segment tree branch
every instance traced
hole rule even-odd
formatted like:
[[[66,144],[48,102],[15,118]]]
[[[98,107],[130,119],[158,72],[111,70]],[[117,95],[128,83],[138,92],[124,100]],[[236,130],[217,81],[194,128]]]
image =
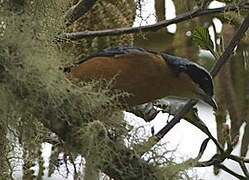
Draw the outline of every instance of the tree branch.
[[[221,69],[224,64],[229,60],[231,56],[234,52],[235,47],[236,47],[244,35],[248,28],[249,24],[249,12],[246,17],[240,27],[237,32],[233,37],[229,44],[222,55],[220,57],[216,64],[211,71],[211,75],[214,77],[216,76]]]
[[[191,110],[193,106],[197,103],[197,100],[194,100],[193,99],[189,100],[182,108],[180,108],[178,112],[170,122],[155,135],[157,138],[159,140],[163,138],[176,124],[180,122],[181,118]]]
[[[170,168],[171,172],[174,169],[178,169],[176,170],[183,169],[181,170],[191,167],[203,167],[214,166],[218,168],[222,169],[232,175],[241,180],[245,180],[248,179],[248,172],[246,168],[245,163],[242,161],[240,161],[240,157],[232,155],[231,154],[233,150],[233,146],[231,144],[223,153],[219,154],[215,154],[210,160],[206,161],[199,161],[201,158],[203,154],[206,149],[208,142],[211,139],[209,138],[208,138],[204,140],[201,146],[198,154],[196,158],[193,159],[191,158],[181,163],[172,166],[174,167],[166,167],[165,169]],[[246,176],[243,176],[228,168],[225,165],[221,164],[224,160],[230,157],[230,156],[234,156],[233,159],[236,159],[237,162],[239,162],[242,169],[245,175]]]
[[[77,4],[73,6],[66,12],[65,17],[65,22],[66,26],[70,26],[72,24],[82,16],[89,11],[98,0],[80,0]]]
[[[218,164],[217,167],[223,170],[232,175],[241,180],[247,180],[247,178],[242,176],[235,172],[231,170],[222,164]]]
[[[138,27],[134,27],[120,28],[103,30],[95,31],[88,31],[69,33],[65,33],[58,36],[57,38],[61,39],[78,40],[83,39],[81,38],[91,37],[112,36],[126,34],[136,33],[152,31],[156,31],[169,25],[181,22],[198,17],[206,15],[221,13],[228,11],[237,11],[242,9],[247,10],[249,10],[249,5],[248,1],[243,3],[238,4],[240,5],[228,5],[224,7],[211,9],[196,9],[190,12],[177,16],[177,17],[170,20],[164,20],[154,24],[150,25],[142,26]]]

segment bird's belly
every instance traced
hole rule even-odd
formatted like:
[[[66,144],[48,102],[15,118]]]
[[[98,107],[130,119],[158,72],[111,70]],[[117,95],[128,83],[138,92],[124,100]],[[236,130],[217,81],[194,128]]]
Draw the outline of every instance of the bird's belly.
[[[129,96],[125,97],[125,101],[128,105],[132,106],[141,104],[152,101],[153,100],[167,96],[166,91],[163,91],[161,86],[159,86],[163,84],[160,82],[160,78],[159,78],[154,75],[147,73],[148,74],[143,74],[143,76],[139,76],[136,71],[132,71],[134,72],[124,73],[120,72],[116,77],[113,84],[113,88],[124,91],[129,93]],[[128,73],[131,76],[127,77]],[[164,88],[165,90],[165,86],[164,84]]]

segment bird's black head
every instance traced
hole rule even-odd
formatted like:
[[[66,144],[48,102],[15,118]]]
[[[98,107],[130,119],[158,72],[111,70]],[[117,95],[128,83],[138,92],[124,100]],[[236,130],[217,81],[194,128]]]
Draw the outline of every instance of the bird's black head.
[[[214,93],[213,92],[213,82],[211,77],[209,73],[203,68],[196,64],[192,64],[192,63],[188,65],[187,64],[187,68],[185,72],[189,75],[194,82],[199,85],[199,86],[205,93],[211,97],[212,97]]]
[[[176,73],[177,74],[183,72],[184,72],[189,75],[192,80],[209,96],[212,97],[214,93],[213,92],[213,83],[212,78],[209,73],[208,71],[207,71],[202,67],[186,59],[178,57],[165,54],[162,54],[162,55],[167,62],[173,69]]]
[[[162,56],[166,61],[171,68],[176,72],[176,76],[182,72],[186,73],[199,88],[201,90],[198,92],[198,97],[209,104],[215,108],[217,108],[215,102],[212,98],[213,94],[214,94],[213,89],[214,89],[212,77],[211,76],[207,70],[197,64],[190,61],[189,60],[178,57],[165,54],[162,54]]]

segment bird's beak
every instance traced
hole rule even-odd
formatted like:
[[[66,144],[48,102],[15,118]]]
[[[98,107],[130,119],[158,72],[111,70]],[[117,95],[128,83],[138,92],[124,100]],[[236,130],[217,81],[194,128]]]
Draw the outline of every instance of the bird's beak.
[[[218,110],[216,109],[218,108],[216,103],[214,99],[206,94],[201,94],[200,97],[200,99],[204,101],[204,102],[208,104],[214,108],[214,110]]]

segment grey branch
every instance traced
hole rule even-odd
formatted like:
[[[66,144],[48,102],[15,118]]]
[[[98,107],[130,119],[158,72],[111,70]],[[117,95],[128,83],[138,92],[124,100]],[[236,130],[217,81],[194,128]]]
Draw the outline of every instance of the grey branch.
[[[177,16],[177,17],[170,20],[164,20],[154,24],[150,25],[143,26],[137,27],[132,27],[120,28],[103,30],[95,31],[88,31],[69,33],[65,33],[58,36],[57,38],[61,39],[78,40],[83,39],[81,38],[91,37],[112,36],[126,34],[136,33],[152,31],[156,31],[169,25],[181,22],[198,17],[206,15],[221,13],[232,11],[245,10],[249,10],[249,2],[243,2],[245,3],[241,3],[238,5],[228,5],[224,7],[211,9],[196,9],[190,12]]]

